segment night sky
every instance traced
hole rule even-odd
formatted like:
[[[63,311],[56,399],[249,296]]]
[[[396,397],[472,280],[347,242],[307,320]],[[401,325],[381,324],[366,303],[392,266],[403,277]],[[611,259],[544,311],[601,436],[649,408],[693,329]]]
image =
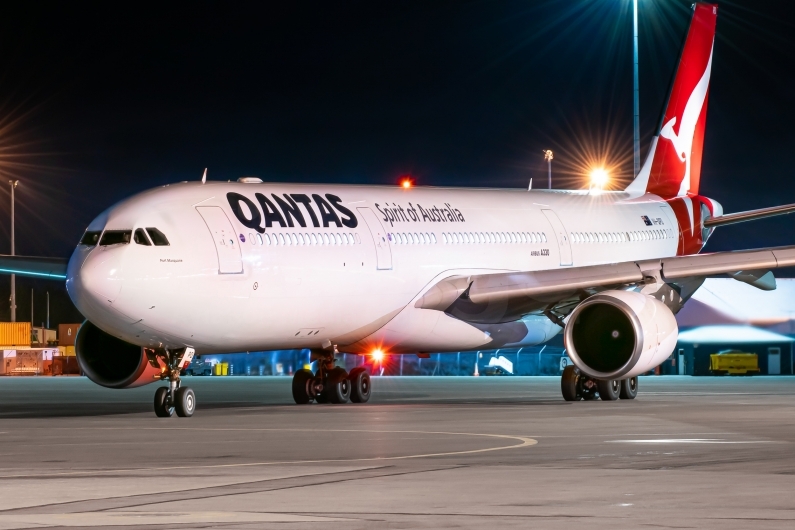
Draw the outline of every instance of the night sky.
[[[88,222],[105,208],[133,193],[169,182],[200,179],[205,166],[211,179],[226,180],[251,175],[270,181],[394,184],[401,175],[411,174],[420,185],[519,187],[547,182],[542,149],[554,149],[554,187],[583,187],[588,165],[605,162],[620,188],[632,173],[631,2],[627,0],[369,2],[58,2],[6,2],[0,5],[0,173],[22,181],[17,191],[17,254],[68,257]],[[795,202],[795,177],[791,168],[795,131],[795,7],[791,1],[720,1],[709,107],[701,193],[719,200],[729,212]],[[640,0],[640,51],[642,156],[654,132],[690,14],[689,0]],[[740,249],[795,243],[794,216],[719,228],[706,250]],[[18,279],[18,321],[30,318],[30,287],[36,288],[36,322],[44,321],[44,291],[53,295],[52,323],[81,320],[58,283]],[[0,189],[0,253],[9,252],[8,185]],[[0,278],[0,301],[8,298],[8,281]],[[8,320],[8,306],[1,303],[0,320]]]

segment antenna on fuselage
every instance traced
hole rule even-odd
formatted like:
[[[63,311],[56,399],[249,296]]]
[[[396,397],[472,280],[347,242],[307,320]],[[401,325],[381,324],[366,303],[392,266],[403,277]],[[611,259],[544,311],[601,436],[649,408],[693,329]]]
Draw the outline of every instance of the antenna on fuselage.
[[[202,178],[202,184],[206,183],[207,173],[207,168],[205,168]]]
[[[532,179],[533,181],[532,177],[529,182],[528,191],[532,190]]]

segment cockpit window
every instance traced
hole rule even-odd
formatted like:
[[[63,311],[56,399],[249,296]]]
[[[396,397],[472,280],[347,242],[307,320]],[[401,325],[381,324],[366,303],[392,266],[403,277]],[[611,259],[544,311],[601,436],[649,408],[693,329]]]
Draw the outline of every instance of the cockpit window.
[[[135,243],[140,245],[151,246],[151,244],[145,232],[141,227],[135,230],[133,237]]]
[[[105,246],[119,244],[127,244],[131,241],[132,230],[106,230],[103,234],[100,243],[101,246]]]
[[[170,246],[169,242],[165,235],[159,230],[153,227],[147,227],[146,230],[155,246]]]
[[[94,246],[98,243],[100,235],[103,232],[99,231],[86,231],[84,235],[80,241],[80,244],[85,245]]]

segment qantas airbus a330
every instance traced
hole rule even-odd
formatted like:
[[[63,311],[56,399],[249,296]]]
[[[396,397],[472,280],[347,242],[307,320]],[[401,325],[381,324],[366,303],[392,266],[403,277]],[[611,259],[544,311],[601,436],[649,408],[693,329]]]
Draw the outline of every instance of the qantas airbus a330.
[[[180,371],[195,354],[309,348],[318,370],[297,370],[292,386],[295,403],[367,401],[371,393],[368,373],[360,368],[349,373],[335,365],[335,353],[371,354],[376,348],[393,355],[538,345],[563,331],[567,351],[574,364],[563,372],[561,386],[565,400],[634,398],[638,375],[656,367],[674,351],[678,330],[674,315],[708,276],[728,275],[762,289],[776,288],[771,269],[795,264],[795,246],[698,255],[715,227],[795,211],[792,205],[726,215],[718,202],[698,194],[717,12],[716,5],[697,2],[660,127],[641,172],[624,191],[576,191],[279,184],[244,178],[236,182],[183,182],[146,191],[113,206],[92,221],[70,259],[0,257],[3,272],[64,279],[75,305],[87,319],[77,335],[76,354],[83,372],[95,383],[112,388],[128,388],[160,381],[170,382],[155,392],[157,416],[192,416],[196,399],[192,390],[180,384]]]

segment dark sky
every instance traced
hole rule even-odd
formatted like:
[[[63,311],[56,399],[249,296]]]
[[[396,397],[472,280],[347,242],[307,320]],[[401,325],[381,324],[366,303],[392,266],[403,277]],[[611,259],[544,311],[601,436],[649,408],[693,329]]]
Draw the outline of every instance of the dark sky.
[[[547,177],[541,149],[555,150],[555,187],[581,187],[588,162],[604,158],[619,180],[632,174],[631,12],[629,0],[466,1],[372,2],[3,2],[0,8],[0,173],[22,180],[17,195],[17,254],[68,256],[89,220],[110,205],[137,191],[165,183],[198,178],[206,166],[211,179],[235,179],[246,174],[277,181],[395,183],[401,174],[412,174],[420,184],[525,187],[531,177],[537,185]],[[723,203],[727,212],[795,202],[795,176],[791,171],[795,124],[795,6],[785,1],[720,1],[701,191]],[[640,0],[641,118],[643,157],[655,127],[689,16],[689,0]],[[795,243],[792,216],[718,229],[707,250],[723,250]],[[29,315],[29,287],[34,284],[41,309],[47,287],[60,302],[64,291],[51,283],[20,281],[20,315]],[[0,252],[8,252],[9,222],[0,222]],[[0,187],[0,215],[8,216],[8,187]],[[54,321],[78,318],[61,303]],[[0,299],[7,298],[8,282],[0,280]],[[0,304],[0,319],[7,319],[7,304]]]

